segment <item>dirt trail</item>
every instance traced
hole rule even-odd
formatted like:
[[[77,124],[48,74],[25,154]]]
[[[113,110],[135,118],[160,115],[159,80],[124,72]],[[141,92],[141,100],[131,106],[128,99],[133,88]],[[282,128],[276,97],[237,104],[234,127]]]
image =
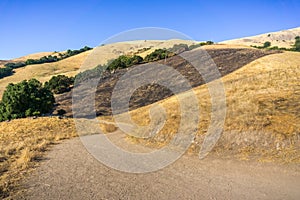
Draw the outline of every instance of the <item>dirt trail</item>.
[[[49,152],[39,168],[25,181],[21,187],[23,191],[11,198],[15,199],[300,199],[300,193],[299,187],[300,181],[300,167],[296,165],[289,166],[274,164],[234,161],[236,160],[225,160],[217,158],[211,155],[203,160],[199,160],[196,156],[184,155],[173,164],[157,172],[141,174],[133,174],[117,171],[104,165],[92,157],[83,146],[79,138],[68,140],[56,146]],[[125,149],[127,144],[119,135],[112,134],[109,138],[113,141],[119,141],[118,145],[122,145]]]

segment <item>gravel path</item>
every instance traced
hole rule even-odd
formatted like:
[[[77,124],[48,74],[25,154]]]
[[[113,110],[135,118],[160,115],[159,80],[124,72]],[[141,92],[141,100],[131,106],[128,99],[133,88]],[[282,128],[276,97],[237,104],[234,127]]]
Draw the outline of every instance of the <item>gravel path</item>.
[[[300,166],[289,166],[261,163],[247,162],[243,162],[231,160],[223,160],[210,156],[201,161],[195,156],[185,155],[171,165],[157,172],[142,174],[133,174],[117,171],[102,164],[92,157],[83,146],[78,137],[77,139],[68,140],[59,145],[54,146],[52,150],[47,154],[46,159],[41,165],[23,184],[24,191],[11,198],[16,199],[129,199],[300,199]]]

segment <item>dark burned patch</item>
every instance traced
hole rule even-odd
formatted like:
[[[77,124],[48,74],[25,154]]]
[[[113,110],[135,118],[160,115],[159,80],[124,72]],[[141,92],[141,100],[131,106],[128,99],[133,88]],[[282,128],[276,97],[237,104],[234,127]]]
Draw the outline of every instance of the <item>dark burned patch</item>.
[[[211,50],[206,50],[218,68],[221,76],[224,76],[259,58],[269,54],[280,53],[279,51],[271,51],[252,49],[209,49]],[[96,113],[98,116],[103,115],[111,115],[112,112],[111,107],[111,97],[113,89],[118,81],[129,69],[120,69],[111,74],[107,72],[99,83],[95,97],[95,103]],[[130,99],[129,108],[131,110],[148,105],[171,96],[173,95],[172,91],[167,88],[154,83],[152,84],[145,85],[133,91],[128,86],[128,92],[133,94]],[[177,70],[180,74],[188,80],[191,87],[196,87],[205,83],[202,77],[196,69],[188,62],[178,55],[170,58],[156,62],[162,64],[172,67]],[[56,101],[59,105],[55,108],[56,110],[63,109],[67,111],[66,116],[72,116],[72,92],[66,93],[56,97]],[[172,76],[162,70],[158,72],[160,77],[164,77],[168,84],[180,88],[182,83],[176,77]],[[143,70],[134,76],[147,77],[152,71]],[[205,64],[204,69],[205,73],[209,75],[211,66],[206,66]],[[124,100],[124,96],[121,95],[117,97],[120,101]],[[196,51],[191,51],[189,52],[184,52],[189,55]],[[118,113],[124,112],[126,110],[119,109]],[[132,84],[135,84],[135,79],[132,79]],[[85,101],[91,101],[89,98]],[[83,91],[81,95],[85,95]],[[139,67],[138,65],[133,67]]]

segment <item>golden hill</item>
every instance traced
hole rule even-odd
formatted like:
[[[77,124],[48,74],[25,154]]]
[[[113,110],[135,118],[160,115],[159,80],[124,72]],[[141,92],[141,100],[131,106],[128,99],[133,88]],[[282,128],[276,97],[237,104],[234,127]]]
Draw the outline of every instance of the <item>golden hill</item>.
[[[296,36],[300,36],[300,26],[296,28],[281,31],[275,32],[266,33],[254,36],[246,37],[238,39],[229,40],[221,42],[219,43],[224,44],[237,44],[249,46],[253,45],[256,46],[261,46],[267,41],[271,42],[271,45],[280,47],[291,48],[291,45],[294,45]]]

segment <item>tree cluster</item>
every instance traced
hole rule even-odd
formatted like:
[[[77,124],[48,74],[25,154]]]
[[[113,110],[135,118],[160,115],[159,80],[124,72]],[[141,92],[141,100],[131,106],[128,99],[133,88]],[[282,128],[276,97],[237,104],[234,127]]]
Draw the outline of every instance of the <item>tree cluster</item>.
[[[132,56],[128,56],[122,55],[115,59],[107,65],[107,70],[111,70],[127,68],[137,64],[141,64],[144,61],[142,57],[136,55]]]
[[[19,83],[15,84],[10,83],[6,88],[3,94],[2,99],[0,103],[0,121],[8,120],[30,116],[35,116],[50,112],[52,110],[55,100],[52,92],[48,89],[44,87],[38,80],[34,79],[30,79],[29,81],[25,80]]]

